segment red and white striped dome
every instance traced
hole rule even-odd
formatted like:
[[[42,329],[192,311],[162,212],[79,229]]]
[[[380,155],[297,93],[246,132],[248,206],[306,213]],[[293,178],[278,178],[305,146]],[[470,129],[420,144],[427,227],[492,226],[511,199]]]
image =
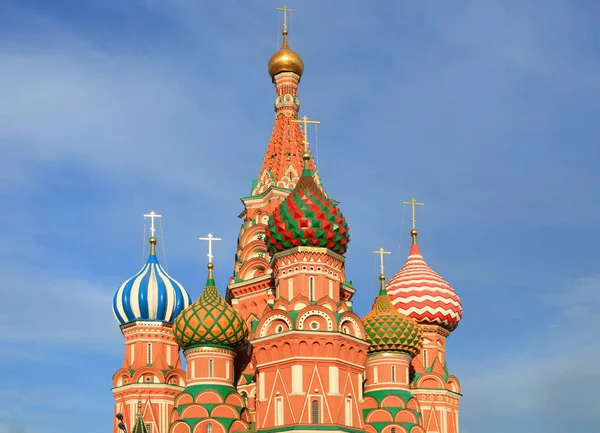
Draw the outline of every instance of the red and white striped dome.
[[[457,327],[462,315],[462,307],[460,299],[450,285],[427,265],[422,256],[416,240],[417,230],[412,230],[413,242],[409,255],[403,267],[389,282],[386,287],[387,293],[393,304],[399,312],[416,320],[420,325],[438,325],[451,332]]]

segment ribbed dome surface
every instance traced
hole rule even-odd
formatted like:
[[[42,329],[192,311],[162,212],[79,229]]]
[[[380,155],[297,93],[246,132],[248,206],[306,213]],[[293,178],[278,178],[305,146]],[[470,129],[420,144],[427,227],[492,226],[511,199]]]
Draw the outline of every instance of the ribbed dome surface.
[[[293,191],[273,213],[269,220],[266,236],[267,244],[271,255],[294,247],[302,246],[325,247],[339,254],[344,254],[350,241],[349,230],[345,219],[335,202],[326,197],[321,187],[317,185],[310,170],[305,166],[301,177]]]
[[[222,297],[216,288],[212,272],[212,265],[209,265],[209,275],[206,286],[201,296],[175,319],[174,334],[177,342],[184,349],[200,345],[211,345],[236,347],[247,340],[248,330],[246,323],[242,318]]]
[[[462,306],[459,298],[451,286],[439,275],[430,268],[424,260],[415,241],[412,246],[408,257],[403,267],[387,284],[387,291],[392,303],[398,311],[416,320],[419,324],[440,326],[451,332],[458,326],[462,316]]]
[[[120,325],[135,321],[158,321],[171,322],[185,308],[191,303],[190,296],[179,282],[169,276],[159,263],[155,251],[156,238],[150,238],[151,252],[147,262],[139,272],[122,284],[116,293],[113,300],[113,312]]]
[[[382,286],[378,296],[375,301],[371,310],[362,320],[367,338],[372,344],[369,348],[369,352],[387,351],[404,351],[410,353],[413,357],[420,352],[423,344],[422,334],[417,323],[412,319],[398,312],[391,302],[385,290],[384,283],[382,278]]]

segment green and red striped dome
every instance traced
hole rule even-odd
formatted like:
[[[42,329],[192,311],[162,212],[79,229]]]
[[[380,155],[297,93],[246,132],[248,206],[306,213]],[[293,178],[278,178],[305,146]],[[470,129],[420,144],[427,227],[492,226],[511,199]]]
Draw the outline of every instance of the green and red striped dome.
[[[348,226],[344,217],[334,201],[329,199],[315,181],[307,163],[311,156],[304,154],[305,166],[302,175],[293,191],[273,213],[270,217],[266,235],[267,245],[271,255],[292,248],[300,246],[307,246],[327,248],[338,254],[345,254],[350,239]]]

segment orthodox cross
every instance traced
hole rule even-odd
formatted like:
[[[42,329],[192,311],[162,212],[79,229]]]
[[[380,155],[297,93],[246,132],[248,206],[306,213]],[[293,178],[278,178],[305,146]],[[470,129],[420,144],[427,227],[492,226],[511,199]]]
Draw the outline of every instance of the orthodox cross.
[[[277,11],[283,11],[283,29],[286,30],[287,30],[287,12],[292,13],[296,11],[288,8],[284,4],[283,8],[276,8]]]
[[[199,240],[208,241],[209,248],[207,249],[209,250],[208,255],[209,263],[212,263],[213,256],[212,251],[212,242],[215,241],[219,241],[223,239],[221,238],[214,237],[210,232],[206,237],[200,237]]]
[[[375,254],[379,254],[380,256],[380,265],[381,273],[383,276],[384,272],[384,255],[388,255],[392,253],[390,252],[385,251],[383,248],[378,249],[380,250],[374,251],[372,252]]]
[[[306,115],[301,118],[303,119],[296,120],[292,120],[292,122],[297,123],[303,123],[304,125],[304,136],[305,140],[304,141],[305,147],[305,151],[308,151],[308,124],[320,124],[320,121],[313,120],[309,120]]]
[[[414,198],[410,201],[406,201],[402,203],[405,205],[411,205],[412,207],[412,228],[416,230],[416,226],[415,207],[418,206],[424,206],[424,203],[421,203],[417,202]]]
[[[157,214],[153,211],[152,210],[149,214],[145,214],[144,217],[145,218],[150,218],[151,220],[151,228],[150,226],[151,236],[154,237],[155,235],[155,224],[154,226],[155,220],[156,218],[160,218],[163,216],[158,214]]]

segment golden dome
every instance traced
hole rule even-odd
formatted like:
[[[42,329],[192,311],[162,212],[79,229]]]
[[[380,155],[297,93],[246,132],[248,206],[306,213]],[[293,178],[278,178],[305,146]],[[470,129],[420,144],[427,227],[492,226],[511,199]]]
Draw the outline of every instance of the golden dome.
[[[268,63],[268,67],[269,73],[272,78],[276,75],[282,72],[292,72],[300,76],[302,76],[304,65],[300,56],[289,47],[287,40],[288,31],[283,29],[283,42],[281,48],[275,53],[271,57]]]

